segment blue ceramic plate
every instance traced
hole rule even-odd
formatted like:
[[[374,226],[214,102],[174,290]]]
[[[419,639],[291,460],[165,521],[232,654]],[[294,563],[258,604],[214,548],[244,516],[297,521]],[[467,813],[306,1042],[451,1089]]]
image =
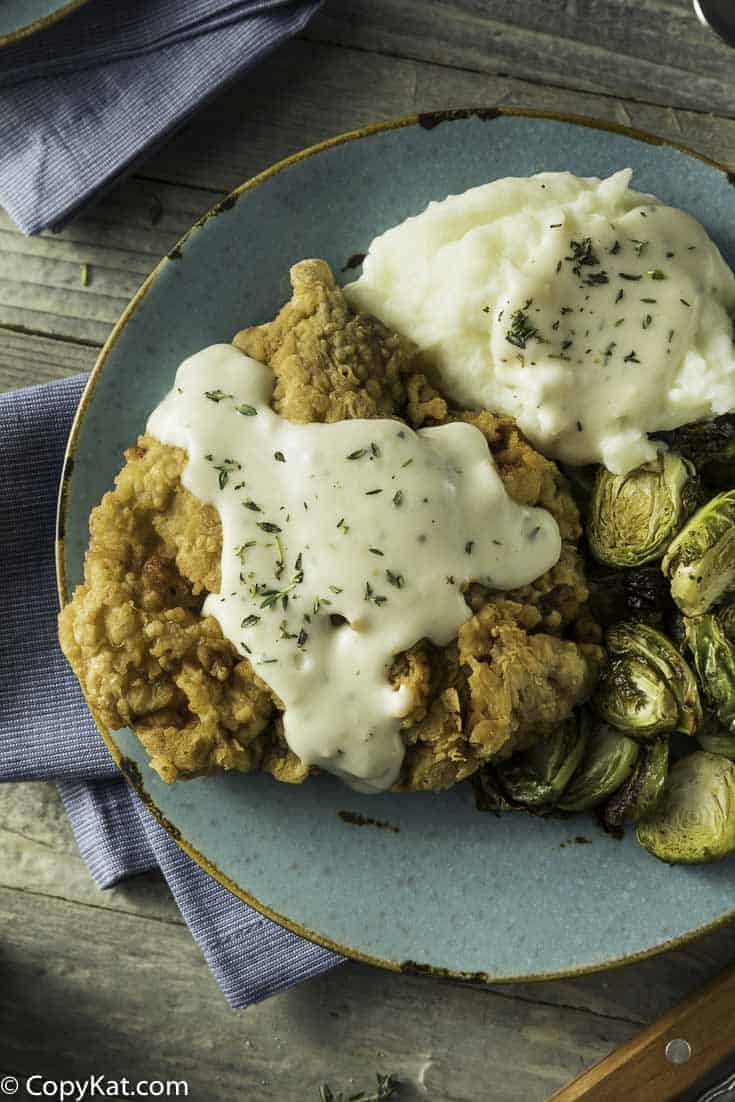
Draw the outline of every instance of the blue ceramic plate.
[[[705,867],[666,867],[639,849],[630,830],[622,843],[605,836],[587,816],[552,822],[512,814],[499,819],[476,811],[468,784],[442,794],[358,796],[328,776],[290,787],[259,775],[228,775],[165,786],[149,768],[143,748],[129,731],[103,732],[125,770],[183,847],[232,890],[277,921],[341,952],[387,966],[481,975],[504,980],[577,973],[647,954],[723,920],[733,911],[734,863]],[[159,265],[125,312],[99,358],[72,432],[60,510],[59,577],[62,599],[81,581],[89,512],[111,484],[124,450],[144,428],[147,415],[171,385],[180,360],[210,343],[227,340],[241,327],[269,320],[290,294],[288,267],[302,257],[324,256],[338,273],[381,231],[439,199],[494,178],[556,169],[601,176],[632,165],[635,187],[690,211],[701,220],[731,263],[735,263],[735,191],[724,169],[651,138],[579,119],[487,111],[447,113],[389,123],[335,139],[276,166],[240,189],[201,220]],[[395,830],[353,825],[340,816],[343,811],[382,820]]]
[[[0,46],[8,44],[44,28],[81,6],[86,0],[0,0]]]

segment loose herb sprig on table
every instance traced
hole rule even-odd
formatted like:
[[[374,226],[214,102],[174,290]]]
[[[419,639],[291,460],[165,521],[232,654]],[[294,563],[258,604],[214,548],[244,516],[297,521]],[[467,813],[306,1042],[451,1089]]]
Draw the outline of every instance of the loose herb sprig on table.
[[[342,1092],[335,1093],[327,1083],[320,1084],[319,1095],[320,1102],[387,1102],[388,1099],[397,1098],[397,1091],[400,1083],[394,1074],[383,1075],[376,1073],[377,1088],[371,1093],[358,1092],[349,1096]]]

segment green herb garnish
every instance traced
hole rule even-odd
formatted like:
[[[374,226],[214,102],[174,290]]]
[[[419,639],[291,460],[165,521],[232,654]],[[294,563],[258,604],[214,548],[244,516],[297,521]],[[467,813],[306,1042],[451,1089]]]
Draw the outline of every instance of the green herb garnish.
[[[507,341],[516,347],[521,349],[525,349],[528,341],[537,337],[538,331],[536,327],[531,324],[526,314],[521,310],[516,310],[511,316],[511,326],[506,332],[505,336]]]

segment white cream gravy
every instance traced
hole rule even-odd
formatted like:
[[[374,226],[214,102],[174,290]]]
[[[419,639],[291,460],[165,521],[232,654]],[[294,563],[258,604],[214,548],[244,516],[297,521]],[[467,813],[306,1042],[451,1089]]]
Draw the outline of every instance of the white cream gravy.
[[[353,420],[327,424],[297,424],[281,418],[270,407],[274,381],[271,370],[228,345],[215,345],[187,359],[178,369],[175,385],[148,420],[148,431],[163,442],[186,449],[188,456],[182,482],[199,499],[216,507],[222,523],[221,593],[208,595],[202,613],[214,616],[228,639],[272,689],[284,707],[284,733],[289,745],[304,763],[322,766],[364,791],[383,790],[395,781],[404,755],[399,723],[413,705],[409,689],[395,690],[388,679],[393,657],[425,637],[439,646],[448,643],[471,614],[461,592],[472,579],[501,590],[528,584],[554,566],[562,548],[557,524],[547,510],[517,506],[506,493],[481,431],[462,422],[415,432],[397,420]]]

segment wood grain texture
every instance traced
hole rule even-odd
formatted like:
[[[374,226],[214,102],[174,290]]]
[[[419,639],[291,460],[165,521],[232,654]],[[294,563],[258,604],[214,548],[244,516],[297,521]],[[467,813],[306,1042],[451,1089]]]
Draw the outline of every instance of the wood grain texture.
[[[104,341],[124,307],[156,263],[222,193],[134,179],[120,183],[61,232],[25,238],[14,227],[8,215],[0,211],[0,326],[24,329],[42,335],[69,338],[97,346]],[[86,286],[81,266],[86,265]]]
[[[630,1102],[671,1102],[711,1074],[730,1055],[732,1048],[732,1008],[735,1001],[735,969],[730,968],[698,992],[553,1096],[550,1102],[617,1102],[624,1098]],[[689,1048],[679,1061],[667,1058],[668,1047]]]
[[[486,1098],[515,1102],[540,1102],[556,1087],[631,1035],[635,1026],[586,1013],[507,998],[489,991],[407,976],[388,976],[352,963],[237,1015],[230,1013],[186,928],[123,913],[1,888],[0,917],[4,931],[0,1016],[6,1024],[0,1044],[0,1069],[24,1078],[41,1070],[48,1077],[80,1078],[94,1072],[133,1078],[187,1078],[191,1097],[206,1102],[242,1098],[252,1102],[317,1099],[321,1080],[351,1091],[370,1086],[375,1070],[394,1071],[402,1080],[401,1102],[425,1098],[466,1102]]]
[[[42,335],[66,337],[99,345],[140,283],[185,230],[224,193],[280,158],[334,134],[381,118],[468,104],[498,104],[584,113],[650,131],[694,148],[735,168],[735,120],[575,93],[352,50],[296,43],[279,52],[204,110],[192,124],[144,166],[144,174],[119,183],[61,232],[25,239],[14,228],[8,216],[0,212],[0,326],[22,327]],[[82,285],[82,264],[88,265],[88,285]],[[288,98],[279,94],[286,84],[290,90]]]
[[[133,1077],[189,1078],[193,1099],[317,1102],[319,1081],[350,1092],[369,1087],[375,1070],[398,1072],[404,1082],[400,1102],[429,1098],[450,1102],[539,1102],[735,960],[735,926],[661,956],[602,974],[543,983],[485,987],[397,975],[351,964],[247,1011],[230,1013],[161,878],[147,875],[103,893],[92,886],[53,785],[0,787],[0,1073],[70,1077],[94,1071]],[[689,0],[329,0],[304,37],[272,56],[211,103],[130,178],[119,183],[61,232],[26,240],[0,212],[0,390],[89,370],[115,319],[150,270],[200,214],[228,190],[280,158],[336,133],[385,118],[448,107],[500,104],[584,113],[658,133],[735,168],[735,56],[693,20]]]
[[[659,958],[601,975],[536,984],[488,987],[386,973],[352,964],[235,1016],[228,1010],[162,881],[149,875],[102,893],[94,888],[78,855],[68,822],[53,785],[35,784],[0,787],[0,920],[3,932],[0,1020],[7,1015],[13,1027],[0,1034],[0,1070],[23,1077],[40,1068],[48,1075],[88,1075],[94,1066],[109,1075],[190,1078],[193,1099],[229,1099],[237,1081],[252,1099],[315,1099],[320,1078],[349,1089],[368,1085],[374,1069],[398,1072],[406,1085],[400,1099],[434,1098],[456,1102],[538,1102],[694,989],[735,956],[735,929],[729,929]],[[106,1029],[91,1040],[92,1023],[104,1020]]]
[[[34,383],[42,383],[91,370],[97,354],[96,346],[83,345],[75,342],[47,338],[0,326],[0,391],[15,389]]]
[[[201,115],[145,165],[145,176],[228,190],[276,160],[331,136],[378,120],[442,108],[484,105],[522,106],[550,111],[581,113],[645,130],[686,145],[735,167],[735,120],[669,107],[664,107],[543,85],[496,74],[464,71],[409,58],[389,57],[376,53],[296,41],[274,55],[250,75],[204,109]],[[290,89],[288,98],[278,93],[285,85]]]
[[[352,0],[348,3],[328,3],[306,33],[313,39],[486,73],[502,73],[540,83],[732,116],[735,111],[735,73],[732,50],[695,19],[690,0],[542,0],[380,0]]]

